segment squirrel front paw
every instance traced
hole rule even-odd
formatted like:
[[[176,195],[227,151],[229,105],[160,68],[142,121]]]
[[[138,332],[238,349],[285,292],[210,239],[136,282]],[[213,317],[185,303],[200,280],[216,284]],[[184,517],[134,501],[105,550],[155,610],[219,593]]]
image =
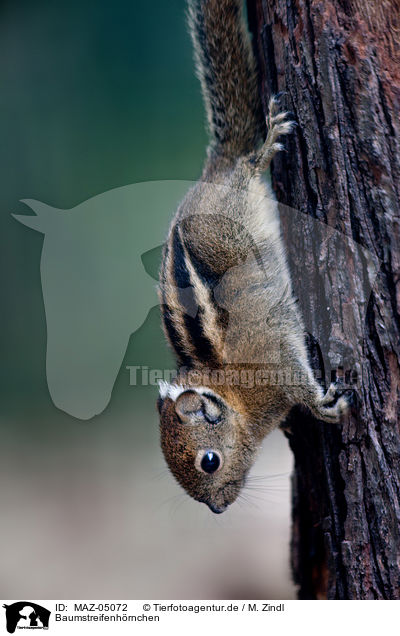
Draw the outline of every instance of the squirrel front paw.
[[[339,423],[342,417],[348,412],[349,406],[349,400],[343,395],[339,385],[332,382],[324,396],[318,399],[312,409],[315,416],[324,421],[334,423]]]

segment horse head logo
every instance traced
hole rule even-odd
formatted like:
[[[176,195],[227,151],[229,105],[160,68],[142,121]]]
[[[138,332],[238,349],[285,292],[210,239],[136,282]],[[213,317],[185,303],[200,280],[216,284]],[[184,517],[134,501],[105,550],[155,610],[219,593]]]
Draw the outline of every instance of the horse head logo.
[[[172,213],[187,187],[185,182],[166,181],[155,183],[140,183],[111,190],[86,201],[69,210],[55,208],[39,201],[29,199],[22,200],[36,215],[13,215],[18,221],[44,235],[40,267],[42,288],[47,328],[46,374],[49,391],[54,404],[62,410],[80,419],[88,419],[102,412],[107,405],[131,335],[144,323],[150,309],[158,304],[155,281],[145,271],[141,258],[144,253],[161,244],[165,238],[165,220]]]

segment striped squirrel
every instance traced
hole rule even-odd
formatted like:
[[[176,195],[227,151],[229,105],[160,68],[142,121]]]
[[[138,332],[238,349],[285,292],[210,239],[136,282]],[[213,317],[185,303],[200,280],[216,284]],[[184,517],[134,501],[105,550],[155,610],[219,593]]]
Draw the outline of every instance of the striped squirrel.
[[[276,152],[283,149],[277,138],[291,132],[294,125],[285,112],[279,112],[277,98],[270,99],[266,139],[251,44],[243,21],[241,0],[189,0],[189,22],[210,132],[210,142],[202,176],[186,195],[172,221],[164,250],[160,276],[159,293],[165,334],[177,357],[178,375],[172,382],[161,381],[158,402],[162,451],[173,475],[191,497],[206,504],[214,513],[221,513],[237,498],[264,437],[281,423],[295,404],[306,405],[319,420],[337,423],[347,406],[346,398],[338,396],[333,384],[325,395],[314,377],[307,358],[302,320],[294,300],[280,229],[277,204],[269,186],[262,176]],[[250,372],[254,381],[248,382]]]

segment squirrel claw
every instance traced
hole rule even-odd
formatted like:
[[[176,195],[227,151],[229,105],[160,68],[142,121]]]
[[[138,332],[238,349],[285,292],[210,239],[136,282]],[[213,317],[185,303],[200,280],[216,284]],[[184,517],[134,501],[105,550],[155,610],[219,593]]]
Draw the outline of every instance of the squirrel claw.
[[[266,170],[274,155],[279,151],[284,149],[283,145],[277,141],[279,136],[289,134],[297,124],[295,121],[288,119],[290,113],[286,112],[278,112],[278,104],[277,97],[273,96],[270,100],[266,122],[268,131],[266,139],[256,159],[255,163],[258,170],[262,172]]]
[[[345,396],[339,394],[337,384],[332,383],[323,397],[319,399],[316,406],[313,410],[314,414],[321,420],[333,423],[339,423],[343,415],[345,415],[348,411],[349,407],[349,403]]]

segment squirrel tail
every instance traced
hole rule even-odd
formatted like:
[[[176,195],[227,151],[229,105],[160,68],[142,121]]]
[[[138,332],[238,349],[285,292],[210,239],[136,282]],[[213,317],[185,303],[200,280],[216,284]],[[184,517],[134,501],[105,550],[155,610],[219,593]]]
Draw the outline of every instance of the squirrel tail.
[[[262,138],[263,130],[263,119],[261,103],[257,86],[255,63],[250,40],[243,16],[243,0],[188,0],[189,23],[193,41],[197,71],[201,84],[207,115],[210,132],[210,152],[232,159],[255,150]]]

